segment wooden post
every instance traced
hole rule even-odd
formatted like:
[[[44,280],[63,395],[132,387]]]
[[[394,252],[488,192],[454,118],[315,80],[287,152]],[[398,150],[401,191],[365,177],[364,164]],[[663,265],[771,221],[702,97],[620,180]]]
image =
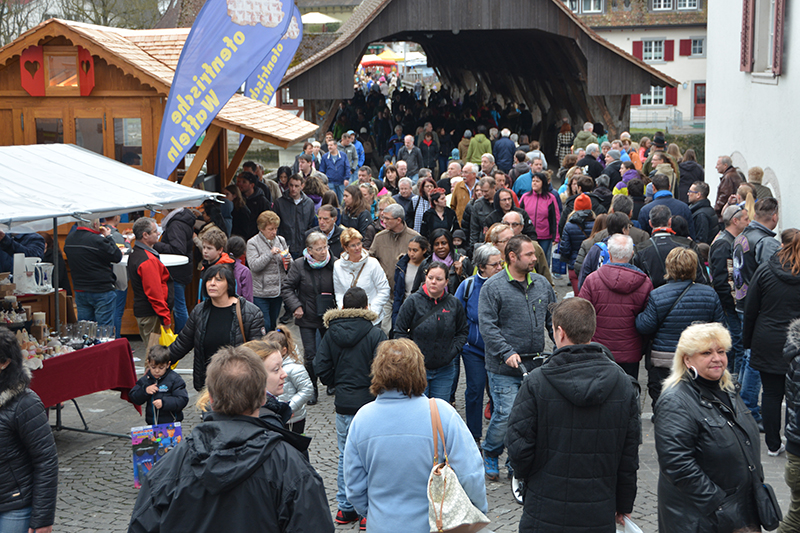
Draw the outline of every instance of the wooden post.
[[[222,127],[213,124],[206,130],[206,135],[201,145],[196,152],[194,158],[181,183],[183,185],[191,187],[198,175],[200,170],[208,157],[222,129]]]
[[[242,140],[237,150],[227,168],[225,175],[225,180],[223,184],[223,188],[229,184],[233,178],[237,169],[241,163],[252,142],[253,138],[246,135]]]

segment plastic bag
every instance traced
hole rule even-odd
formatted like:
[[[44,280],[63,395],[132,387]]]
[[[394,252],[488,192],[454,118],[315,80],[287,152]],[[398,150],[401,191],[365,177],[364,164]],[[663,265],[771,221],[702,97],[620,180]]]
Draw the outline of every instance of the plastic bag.
[[[162,325],[161,328],[161,333],[159,339],[159,344],[163,346],[169,346],[177,339],[178,335],[173,332],[172,329],[166,329],[166,331]]]
[[[638,526],[629,518],[626,515],[623,520],[625,524],[621,530],[618,524],[617,528],[617,532],[628,533],[643,533],[643,530]]]

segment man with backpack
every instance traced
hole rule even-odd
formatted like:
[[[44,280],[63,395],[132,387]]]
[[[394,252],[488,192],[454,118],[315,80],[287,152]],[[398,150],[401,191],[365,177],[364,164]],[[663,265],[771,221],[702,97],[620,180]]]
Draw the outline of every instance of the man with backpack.
[[[580,291],[586,278],[601,266],[610,262],[610,256],[607,244],[609,237],[616,234],[628,235],[629,232],[630,220],[627,214],[621,213],[613,213],[607,217],[607,224],[608,236],[598,242],[594,243],[587,253],[580,271],[578,286]]]

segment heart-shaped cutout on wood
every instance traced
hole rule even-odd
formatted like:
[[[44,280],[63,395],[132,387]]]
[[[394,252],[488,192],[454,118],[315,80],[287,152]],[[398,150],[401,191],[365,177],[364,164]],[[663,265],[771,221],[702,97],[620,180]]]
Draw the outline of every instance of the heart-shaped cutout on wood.
[[[26,61],[24,65],[25,70],[30,74],[31,78],[33,78],[40,68],[41,64],[37,61]]]
[[[81,61],[80,66],[80,67],[83,71],[87,75],[91,67],[89,61]]]

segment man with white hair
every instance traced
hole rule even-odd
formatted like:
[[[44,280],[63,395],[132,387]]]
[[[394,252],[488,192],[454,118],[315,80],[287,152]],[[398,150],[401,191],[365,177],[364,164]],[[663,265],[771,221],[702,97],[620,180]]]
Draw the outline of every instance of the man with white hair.
[[[536,259],[534,267],[535,272],[543,276],[553,285],[552,274],[548,264],[547,258],[543,250],[536,240],[532,240]],[[525,225],[525,221],[521,213],[512,210],[505,214],[502,219],[502,223],[509,225],[511,227],[514,236],[522,234]]]
[[[498,168],[502,170],[506,173],[510,171],[514,163],[514,154],[516,150],[516,146],[510,138],[511,133],[508,128],[501,129],[501,138],[494,143],[493,150],[493,154]]]
[[[576,163],[576,166],[586,168],[585,172],[594,179],[596,179],[603,173],[604,167],[597,159],[600,152],[599,146],[595,143],[590,143],[586,148],[586,155]]]
[[[597,143],[597,137],[593,133],[594,124],[590,122],[586,122],[583,126],[583,130],[577,134],[575,138],[573,144],[573,148],[575,152],[579,149],[585,149],[588,145],[593,143]]]
[[[414,145],[414,138],[410,135],[406,135],[404,139],[404,146],[398,150],[397,159],[398,163],[403,160],[407,165],[407,172],[413,183],[416,184],[418,177],[419,171],[424,165],[422,154],[419,148]]]
[[[453,160],[449,162],[446,171],[442,173],[439,180],[437,182],[437,187],[443,188],[448,196],[453,192],[453,188],[457,182],[463,179],[462,174],[462,167],[459,161]]]
[[[477,186],[477,172],[473,163],[466,163],[462,170],[463,181],[458,182],[453,189],[450,207],[455,210],[458,217],[459,225],[462,222],[464,211],[467,205],[473,197],[475,189]]]
[[[399,193],[393,196],[393,198],[407,213],[412,209],[413,187],[413,183],[409,177],[401,177],[398,182]]]
[[[634,244],[632,238],[626,234],[618,233],[608,237],[607,247],[610,258],[609,262],[590,274],[582,285],[579,296],[591,302],[597,313],[597,327],[592,340],[605,346],[611,351],[617,364],[634,379],[638,379],[640,361],[642,357],[643,339],[636,329],[635,324],[636,316],[644,310],[650,293],[654,289],[651,280],[644,272],[629,263],[634,253]]]
[[[480,169],[480,177],[487,176],[491,176],[493,172],[497,169],[494,156],[490,153],[486,153],[481,156]]]

